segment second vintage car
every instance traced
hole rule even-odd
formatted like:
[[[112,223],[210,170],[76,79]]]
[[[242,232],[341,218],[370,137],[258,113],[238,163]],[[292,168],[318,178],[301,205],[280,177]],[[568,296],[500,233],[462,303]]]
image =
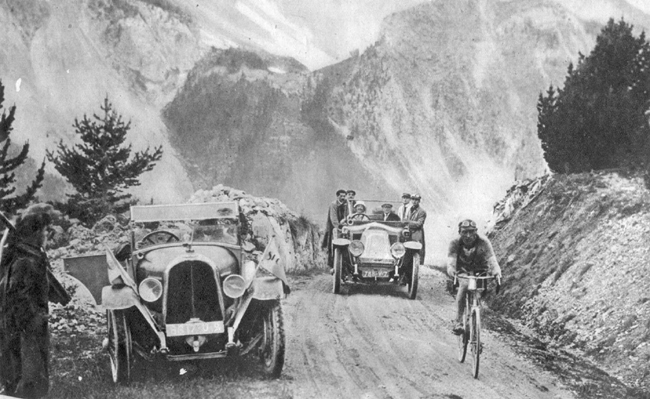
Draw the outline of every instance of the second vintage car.
[[[363,201],[367,209],[364,213],[351,218],[342,228],[337,237],[332,240],[334,256],[333,293],[339,293],[342,284],[353,284],[358,283],[406,285],[409,299],[415,299],[417,295],[420,261],[420,252],[423,244],[411,240],[411,233],[408,226],[408,222],[396,221],[384,221],[381,205],[387,201]]]

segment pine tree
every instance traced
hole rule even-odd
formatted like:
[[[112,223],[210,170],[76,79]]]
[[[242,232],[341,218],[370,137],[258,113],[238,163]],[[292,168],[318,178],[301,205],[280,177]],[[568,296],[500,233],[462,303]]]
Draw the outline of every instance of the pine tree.
[[[107,214],[123,212],[132,202],[132,195],[124,191],[130,187],[140,185],[139,176],[143,173],[152,170],[156,162],[162,158],[162,145],[150,152],[150,148],[136,153],[131,157],[132,145],[123,146],[130,128],[130,121],[125,123],[106,97],[101,108],[103,116],[93,115],[92,120],[85,115],[81,121],[76,118],[73,126],[82,143],[74,145],[71,149],[59,141],[56,153],[47,151],[47,159],[54,164],[56,169],[75,189],[76,193],[69,196],[68,208],[71,215],[77,217],[87,224],[92,224]]]
[[[540,94],[538,102],[538,135],[545,153],[545,159],[553,172],[576,172],[625,166],[632,164],[647,164],[649,159],[650,129],[644,116],[650,100],[650,44],[646,41],[644,32],[638,38],[633,35],[633,27],[622,20],[617,23],[610,19],[597,38],[596,46],[588,56],[580,54],[577,66],[569,65],[564,87],[555,91],[552,86],[546,94]]]
[[[14,171],[28,159],[29,143],[25,143],[19,153],[12,157],[10,152],[11,144],[10,134],[13,129],[12,125],[15,120],[16,105],[9,107],[8,114],[3,111],[0,117],[0,143],[4,143],[0,149],[0,210],[5,213],[14,214],[19,210],[25,208],[35,197],[35,192],[43,185],[45,161],[44,160],[37,172],[36,176],[23,194],[12,196],[16,190],[15,184],[16,178]],[[4,101],[4,86],[0,80],[0,110],[2,110]]]

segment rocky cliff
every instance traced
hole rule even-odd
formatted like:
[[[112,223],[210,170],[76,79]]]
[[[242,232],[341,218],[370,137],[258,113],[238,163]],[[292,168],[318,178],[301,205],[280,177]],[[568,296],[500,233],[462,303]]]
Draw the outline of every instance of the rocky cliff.
[[[513,180],[542,173],[545,167],[536,133],[536,102],[539,92],[565,74],[567,61],[591,47],[598,25],[584,24],[558,3],[537,1],[499,2],[471,0],[429,2],[392,15],[383,24],[380,40],[361,54],[314,72],[278,66],[279,58],[236,50],[214,50],[193,69],[182,89],[163,112],[174,145],[182,157],[194,183],[208,187],[220,182],[240,186],[251,192],[275,196],[314,219],[320,220],[337,187],[357,189],[358,197],[396,199],[402,191],[422,193],[424,207],[430,212],[429,235],[439,255],[456,219],[465,215],[481,218]]]
[[[586,354],[606,370],[632,387],[650,388],[648,360],[650,356],[650,297],[645,286],[650,269],[650,257],[647,244],[650,238],[650,195],[641,176],[622,171],[567,176],[557,175],[514,187],[502,204],[501,219],[491,234],[495,251],[503,268],[504,280],[503,293],[491,299],[491,307],[519,320],[542,335],[551,345]]]

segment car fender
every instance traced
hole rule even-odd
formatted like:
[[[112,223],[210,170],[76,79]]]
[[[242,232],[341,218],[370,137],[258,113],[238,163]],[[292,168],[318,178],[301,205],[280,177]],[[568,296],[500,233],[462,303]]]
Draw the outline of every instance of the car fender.
[[[140,300],[137,293],[132,288],[128,286],[114,287],[116,286],[105,286],[102,290],[102,294],[101,298],[102,304],[106,309],[118,310],[125,309],[135,306],[140,303]]]
[[[348,246],[351,242],[350,240],[343,238],[336,238],[332,240],[332,244],[335,246]]]
[[[410,250],[418,251],[422,249],[422,245],[420,242],[414,241],[406,241],[408,242],[404,242],[405,249],[406,248]]]
[[[116,310],[127,309],[132,307],[136,307],[146,322],[157,336],[160,343],[160,348],[167,348],[165,335],[161,330],[148,309],[142,304],[138,295],[132,287],[126,285],[121,287],[107,286],[102,289],[102,306],[107,309]]]
[[[252,298],[258,300],[277,300],[286,298],[286,297],[283,281],[274,276],[262,276],[254,279],[252,285]]]

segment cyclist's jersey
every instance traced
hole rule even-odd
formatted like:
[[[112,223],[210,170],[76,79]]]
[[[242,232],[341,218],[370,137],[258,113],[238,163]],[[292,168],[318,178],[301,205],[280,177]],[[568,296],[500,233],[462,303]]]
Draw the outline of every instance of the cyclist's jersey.
[[[496,267],[498,268],[498,264],[492,247],[490,243],[487,239],[478,236],[472,247],[466,247],[460,238],[454,239],[449,246],[448,259],[456,259],[456,271],[461,272],[476,272],[487,271]]]

